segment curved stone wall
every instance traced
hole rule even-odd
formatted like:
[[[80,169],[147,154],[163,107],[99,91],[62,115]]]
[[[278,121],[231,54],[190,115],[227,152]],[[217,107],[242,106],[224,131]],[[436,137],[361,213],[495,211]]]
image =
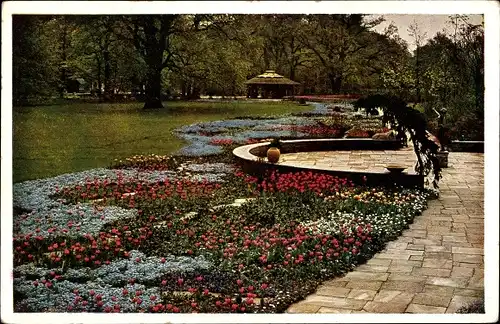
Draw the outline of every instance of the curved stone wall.
[[[261,174],[270,169],[276,169],[282,172],[310,171],[326,173],[349,178],[356,183],[372,185],[400,185],[408,187],[423,187],[424,178],[410,170],[400,174],[395,174],[384,171],[340,169],[333,166],[317,165],[306,165],[298,163],[289,162],[283,163],[278,162],[274,164],[267,161],[266,154],[269,142],[263,142],[261,143],[251,144],[238,147],[233,150],[233,154],[237,157],[245,172],[256,175]],[[385,151],[383,152],[392,151],[396,152],[402,147],[400,142],[395,140],[351,139],[303,139],[299,140],[285,140],[281,141],[281,154],[304,152],[343,151]]]

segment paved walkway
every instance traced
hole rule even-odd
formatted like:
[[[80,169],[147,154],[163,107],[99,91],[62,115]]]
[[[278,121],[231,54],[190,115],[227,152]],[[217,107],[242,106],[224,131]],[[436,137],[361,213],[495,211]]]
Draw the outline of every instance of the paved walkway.
[[[384,250],[377,254],[365,264],[358,267],[344,277],[324,282],[314,294],[310,295],[304,300],[291,306],[287,312],[296,313],[455,313],[458,308],[484,296],[484,256],[483,245],[484,237],[483,154],[471,153],[449,153],[449,168],[443,169],[443,177],[440,183],[441,194],[439,199],[430,201],[428,209],[418,216],[400,238],[389,243]]]

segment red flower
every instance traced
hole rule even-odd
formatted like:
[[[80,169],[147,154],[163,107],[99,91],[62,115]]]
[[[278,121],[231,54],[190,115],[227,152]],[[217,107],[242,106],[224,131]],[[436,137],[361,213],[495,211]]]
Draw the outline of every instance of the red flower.
[[[183,284],[184,280],[185,279],[179,278],[177,281],[178,284],[181,285]]]

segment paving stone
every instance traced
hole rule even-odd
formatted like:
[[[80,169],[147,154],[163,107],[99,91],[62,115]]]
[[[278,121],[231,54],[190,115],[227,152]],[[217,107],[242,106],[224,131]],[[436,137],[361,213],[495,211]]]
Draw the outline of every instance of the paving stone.
[[[473,263],[461,262],[455,261],[458,262],[458,266],[461,267],[475,268],[476,267],[481,266],[483,265],[482,261],[481,263]]]
[[[413,243],[415,244],[427,246],[427,245],[432,246],[437,246],[441,245],[441,240],[431,240],[426,238],[424,239],[415,238],[414,240],[413,238]],[[428,250],[426,249],[425,249],[426,251]],[[448,231],[449,233],[449,230]]]
[[[291,305],[287,310],[288,313],[315,313],[319,310],[321,306],[316,305],[303,302],[302,302]]]
[[[414,313],[418,314],[427,313],[445,313],[447,308],[443,307],[427,306],[428,305],[413,304],[413,303],[409,305],[408,306],[406,310],[407,313]]]
[[[409,304],[412,300],[415,294],[416,293],[398,291],[390,290],[385,290],[381,289],[375,296],[373,301],[380,302],[389,302],[400,303]]]
[[[379,302],[383,302],[385,303],[393,301],[396,297],[401,295],[403,293],[402,291],[390,290],[380,290],[375,296],[373,300],[374,301]]]
[[[346,288],[359,289],[378,290],[381,286],[383,282],[384,281],[373,281],[359,280],[355,280],[347,283]]]
[[[466,263],[482,263],[483,261],[483,257],[482,255],[472,254],[453,254],[453,261],[456,261]]]
[[[387,243],[386,247],[387,249],[404,250],[406,249],[408,243],[406,242],[401,242],[393,241],[388,243]]]
[[[427,231],[425,230],[405,230],[402,235],[407,237],[418,238],[425,238],[427,235]]]
[[[425,252],[451,252],[451,249],[448,249],[447,247],[440,245],[425,245]]]
[[[425,251],[424,253],[424,257],[427,259],[438,259],[451,260],[452,258],[452,253],[450,252],[429,252]]]
[[[425,247],[424,245],[420,244],[413,244],[409,243],[407,247],[407,250],[424,251]]]
[[[411,250],[407,249],[403,250],[385,249],[384,252],[386,254],[395,254],[411,256],[412,255],[423,255],[424,253],[424,251]]]
[[[457,234],[463,234],[461,233],[454,233],[454,235],[443,235],[443,242],[466,242],[468,241],[466,236],[460,236]]]
[[[418,304],[431,306],[442,307],[448,307],[452,297],[449,295],[437,295],[430,293],[416,293],[412,301],[412,304]]]
[[[389,266],[391,264],[391,260],[387,259],[381,259],[373,258],[369,260],[368,260],[366,264],[369,265],[374,265]]]
[[[434,241],[437,242],[441,242],[442,240],[442,235],[438,233],[428,233],[427,237],[425,238],[428,240]]]
[[[350,282],[347,280],[339,280],[336,279],[332,280],[326,281],[321,284],[324,286],[340,287],[344,287]]]
[[[378,273],[360,272],[352,271],[354,272],[350,272],[344,277],[351,280],[354,279],[368,280],[375,281],[385,281],[389,275],[388,273]]]
[[[391,273],[389,277],[388,276],[388,280],[404,281],[411,282],[425,282],[427,279],[427,277],[418,275],[408,274]]]
[[[429,268],[425,267],[419,268],[415,267],[412,272],[412,275],[419,276],[424,276],[445,277],[449,277],[451,273],[451,270],[447,269]]]
[[[392,265],[388,268],[387,272],[394,273],[411,273],[413,269],[413,266],[399,265]]]
[[[372,272],[380,272],[384,273],[388,271],[389,266],[379,265],[372,265],[364,264],[357,267],[356,267],[355,271]]]
[[[349,309],[356,310],[361,310],[366,303],[366,301],[346,298],[335,297],[331,297],[315,295],[310,295],[305,300],[307,303],[326,307],[337,308]]]
[[[466,306],[475,301],[479,298],[475,297],[469,296],[454,296],[451,301],[446,311],[446,313],[456,313],[457,310],[464,306]]]
[[[484,276],[482,275],[472,275],[474,276],[469,279],[469,282],[467,286],[467,288],[484,288]]]
[[[317,289],[316,294],[326,296],[341,297],[345,297],[350,293],[351,289],[342,287],[326,286],[322,286]]]
[[[393,290],[397,290],[404,291],[410,293],[414,293],[423,292],[424,282],[413,282],[397,280],[391,280],[384,282],[380,289]]]
[[[477,276],[484,277],[484,268],[482,267],[475,267],[474,270],[474,276]]]
[[[455,288],[455,290],[454,295],[459,296],[476,297],[480,298],[484,298],[484,290],[482,289],[478,289],[460,288]]]
[[[464,288],[468,285],[468,280],[463,278],[453,278],[433,277],[429,277],[425,283],[431,285],[446,286],[460,288]]]
[[[376,290],[356,289],[352,289],[347,298],[350,298],[360,300],[373,300],[374,296],[378,293],[377,292]]]
[[[475,248],[469,248],[457,247],[453,247],[452,249],[452,253],[455,254],[467,254],[480,255],[484,255],[484,251],[483,249]]]
[[[348,309],[344,309],[325,307],[320,307],[317,313],[325,313],[344,314],[349,314],[353,312],[352,310]]]
[[[422,264],[422,267],[427,268],[449,269],[452,269],[453,264],[452,260],[441,259],[437,259],[429,258],[425,257]]]
[[[443,246],[444,246],[451,251],[452,247],[456,247],[471,248],[473,247],[471,243],[467,242],[443,242]]]
[[[399,314],[404,312],[407,307],[408,304],[404,303],[396,303],[398,302],[391,303],[379,302],[369,301],[371,302],[367,302],[363,309],[364,310],[370,313],[384,313]]]
[[[411,255],[409,259],[409,260],[416,261],[422,261],[424,258],[424,256],[420,255]]]
[[[453,267],[451,274],[452,279],[453,278],[462,277],[469,278],[473,276],[474,272],[474,268],[458,267]]]
[[[452,225],[453,228],[462,228],[462,229],[466,227],[464,223],[462,222],[453,222]]]
[[[418,267],[422,266],[422,264],[423,262],[419,260],[392,260],[391,264],[389,265],[394,266],[407,266]]]
[[[431,285],[426,284],[424,287],[423,293],[426,293],[436,295],[452,296],[454,293],[458,288],[451,287],[447,286],[443,286]]]

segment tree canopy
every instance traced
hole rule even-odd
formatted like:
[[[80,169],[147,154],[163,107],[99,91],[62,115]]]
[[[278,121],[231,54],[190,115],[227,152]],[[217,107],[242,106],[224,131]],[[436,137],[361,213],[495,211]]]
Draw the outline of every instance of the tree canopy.
[[[407,43],[400,38],[396,26],[390,25],[382,34],[373,30],[383,19],[370,20],[364,15],[357,14],[341,15],[287,15],[199,14],[194,15],[70,16],[40,16],[18,15],[13,17],[13,52],[14,105],[22,105],[36,98],[64,97],[69,92],[68,81],[82,79],[86,81],[86,91],[100,97],[102,101],[111,100],[119,93],[128,93],[145,102],[145,108],[160,108],[164,98],[173,95],[185,98],[198,98],[200,94],[230,96],[246,94],[245,81],[269,69],[301,83],[301,92],[326,94],[347,93],[388,92],[401,97],[410,102],[422,102],[434,107],[456,106],[461,108],[449,109],[450,119],[458,119],[466,111],[479,117],[483,109],[484,73],[483,27],[469,23],[466,16],[450,16],[451,33],[440,33],[425,43],[419,33],[418,25],[409,26],[415,39],[416,51],[410,53]]]

